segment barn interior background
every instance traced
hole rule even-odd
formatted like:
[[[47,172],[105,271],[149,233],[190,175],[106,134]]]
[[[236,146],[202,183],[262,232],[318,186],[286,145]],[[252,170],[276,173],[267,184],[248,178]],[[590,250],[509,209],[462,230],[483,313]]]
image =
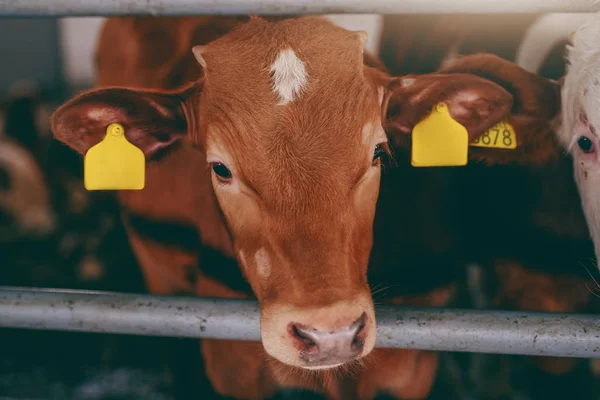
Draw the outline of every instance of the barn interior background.
[[[36,19],[0,19],[0,96],[2,121],[0,136],[0,285],[87,289],[140,293],[145,292],[142,278],[128,244],[114,200],[110,194],[85,192],[82,182],[82,158],[51,138],[48,118],[54,108],[74,93],[93,86],[95,41],[103,22],[102,18]],[[214,398],[203,375],[197,340],[3,329],[0,333],[0,399],[137,399]],[[384,62],[394,60],[394,74],[410,72],[424,73],[435,70],[448,52],[464,54],[485,50],[515,61],[519,44],[530,27],[541,15],[420,16],[336,15],[334,21],[350,29],[363,29],[369,32],[368,50],[380,55]],[[497,399],[600,398],[594,365],[587,360],[581,361],[573,373],[558,377],[535,375],[522,358],[463,354],[445,354],[441,368],[449,372],[437,383],[434,395],[445,399],[492,398]],[[567,38],[563,36],[556,40],[543,63],[526,60],[543,75],[557,79],[564,73],[563,51]],[[407,51],[397,53],[398,43],[402,43]],[[574,15],[572,22],[575,26],[579,17]],[[517,361],[506,367],[509,358]]]

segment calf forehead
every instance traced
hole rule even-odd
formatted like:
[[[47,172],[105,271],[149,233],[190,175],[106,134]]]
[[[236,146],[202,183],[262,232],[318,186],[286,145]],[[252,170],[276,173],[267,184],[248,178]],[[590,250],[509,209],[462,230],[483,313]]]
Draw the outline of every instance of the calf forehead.
[[[272,22],[259,18],[252,18],[248,23],[238,26],[229,33],[207,45],[205,49],[205,57],[209,65],[209,69],[215,76],[235,74],[243,71],[236,70],[240,67],[245,69],[254,67],[254,71],[260,70],[268,72],[271,65],[280,55],[281,50],[292,48],[302,60],[311,64],[313,74],[324,75],[330,75],[332,71],[356,73],[362,67],[363,61],[362,55],[364,46],[363,37],[359,34],[339,27],[321,18],[310,18],[288,19],[277,22]],[[218,65],[220,68],[211,68],[210,65]]]
[[[345,106],[348,113],[356,110],[350,110],[352,104],[339,104],[340,93],[344,92],[347,96],[364,94],[367,84],[363,72],[363,43],[359,34],[345,30],[319,18],[290,19],[275,23],[254,17],[250,22],[239,27],[229,34],[205,47],[203,55],[207,65],[207,91],[210,106],[219,107],[224,103],[236,108],[237,114],[241,116],[246,112],[260,109],[264,114],[280,111],[277,106],[289,106],[295,103],[303,103],[306,112],[311,105],[339,109]]]
[[[377,120],[380,114],[377,91],[373,83],[368,81],[363,72],[363,42],[359,34],[345,30],[319,18],[302,18],[273,23],[258,19],[254,19],[206,47],[203,52],[206,65],[205,107],[210,141],[211,133],[228,142],[230,150],[237,151],[235,156],[248,178],[256,186],[263,186],[264,191],[277,187],[280,192],[305,192],[333,193],[336,189],[343,190],[356,176],[357,169],[365,164],[356,162],[365,156],[363,126]],[[267,170],[269,182],[262,182]]]

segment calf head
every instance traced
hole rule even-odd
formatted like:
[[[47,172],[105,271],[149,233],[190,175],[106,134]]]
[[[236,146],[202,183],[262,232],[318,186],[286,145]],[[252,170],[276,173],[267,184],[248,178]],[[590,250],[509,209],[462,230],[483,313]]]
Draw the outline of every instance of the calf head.
[[[600,159],[598,150],[600,145],[600,47],[597,42],[600,33],[599,16],[594,16],[590,22],[572,35],[572,44],[567,47],[567,72],[563,80],[562,95],[562,118],[559,137],[563,146],[569,150],[573,157],[575,176],[587,222],[594,242],[596,258],[600,260]]]
[[[364,32],[350,32],[318,18],[291,19],[275,23],[253,17],[248,23],[193,52],[205,72],[202,78],[184,89],[169,92],[111,88],[94,90],[81,94],[58,109],[53,117],[53,130],[57,138],[83,154],[102,139],[106,126],[115,121],[124,125],[128,139],[143,150],[149,162],[160,162],[161,157],[179,157],[192,155],[206,160],[207,173],[241,268],[261,304],[261,330],[264,347],[271,356],[285,364],[311,369],[330,368],[367,355],[375,345],[375,314],[366,275],[381,171],[381,157],[388,153],[383,118],[389,99],[395,94],[397,113],[387,113],[393,126],[405,126],[416,123],[439,101],[447,101],[451,112],[460,116],[474,137],[495,124],[510,107],[512,97],[499,86],[478,77],[460,74],[430,79],[433,84],[414,91],[407,80],[393,78],[363,64]],[[182,190],[195,190],[192,185]]]

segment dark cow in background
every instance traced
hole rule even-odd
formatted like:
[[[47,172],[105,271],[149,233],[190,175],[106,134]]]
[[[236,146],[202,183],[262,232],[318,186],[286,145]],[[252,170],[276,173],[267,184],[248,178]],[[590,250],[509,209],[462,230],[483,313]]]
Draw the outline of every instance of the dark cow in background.
[[[2,134],[0,138],[0,233],[0,244],[5,261],[11,263],[12,268],[2,270],[1,284],[67,287],[93,285],[101,281],[108,282],[114,279],[103,265],[111,259],[101,260],[112,232],[116,232],[117,216],[111,196],[87,193],[82,185],[82,160],[63,145],[53,139],[49,129],[49,105],[45,102],[36,86],[28,83],[14,85],[9,98],[2,108]],[[115,250],[123,248],[120,244]]]
[[[146,291],[137,264],[130,247],[113,197],[109,194],[87,192],[83,186],[83,167],[81,158],[51,136],[47,110],[54,106],[32,85],[17,85],[0,109],[0,252],[1,258],[0,285],[113,291],[142,293]],[[181,340],[57,332],[2,329],[0,333],[0,393],[8,398],[94,399],[125,398],[147,398],[150,393],[159,398],[168,398],[172,392],[173,370],[192,371],[195,367],[194,358],[182,357]],[[193,384],[203,386],[196,374]],[[171,358],[178,358],[173,368]],[[188,392],[192,385],[183,389]]]
[[[513,121],[521,125],[534,140],[530,143],[520,143],[516,150],[497,150],[499,160],[491,163],[489,158],[483,162],[471,163],[460,177],[458,189],[468,195],[462,202],[466,206],[462,213],[470,248],[469,260],[480,265],[481,281],[477,282],[484,294],[483,306],[487,308],[532,311],[563,312],[598,312],[597,286],[598,276],[594,254],[594,246],[581,206],[580,196],[574,181],[571,157],[565,154],[557,138],[556,121],[560,114],[559,84],[523,71],[516,76],[513,65],[506,61],[498,63],[492,59],[464,57],[448,65],[442,72],[466,72],[489,77],[501,85],[518,99],[513,108]],[[561,358],[512,357],[534,365],[528,368],[536,378],[529,380],[517,380],[517,384],[525,386],[535,398],[560,398],[572,394],[579,398],[587,398],[597,392],[596,383],[590,374],[589,361]],[[494,75],[490,77],[489,64],[496,63]],[[513,367],[513,372],[525,366]]]
[[[598,278],[593,243],[581,207],[581,199],[575,184],[571,158],[558,140],[557,124],[560,120],[558,101],[559,83],[524,74],[516,81],[508,63],[494,67],[494,74],[488,68],[495,60],[464,57],[485,51],[520,63],[545,78],[556,81],[564,75],[566,70],[565,51],[571,29],[588,19],[590,15],[390,15],[384,17],[381,47],[381,58],[392,73],[469,72],[491,79],[500,84],[512,94],[520,93],[513,107],[519,107],[527,117],[521,120],[529,134],[538,138],[522,157],[512,160],[510,155],[518,152],[507,150],[494,150],[499,154],[507,154],[507,159],[496,163],[471,163],[460,176],[457,190],[469,194],[461,201],[468,206],[461,213],[470,246],[469,254],[471,282],[474,305],[485,308],[559,312],[598,312],[597,294]],[[491,368],[475,368],[476,372],[490,375],[489,380],[476,377],[481,396],[502,396],[497,384],[501,369],[510,372],[508,380],[535,398],[587,398],[597,392],[596,383],[590,374],[589,361],[558,358],[484,357],[475,354],[476,364],[487,362]],[[510,366],[495,369],[499,359],[511,359]],[[543,115],[547,123],[541,125],[534,120],[536,115]],[[530,371],[535,379],[521,379],[520,374]]]

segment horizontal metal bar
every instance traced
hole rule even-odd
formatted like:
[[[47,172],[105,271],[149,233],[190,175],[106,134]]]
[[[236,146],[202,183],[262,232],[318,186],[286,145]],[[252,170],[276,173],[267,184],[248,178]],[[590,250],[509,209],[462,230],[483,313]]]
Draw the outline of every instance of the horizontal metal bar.
[[[203,15],[212,14],[218,15],[249,14],[296,14],[363,13],[397,14],[416,13],[430,14],[435,13],[537,13],[560,12],[600,12],[600,4],[595,0],[469,0],[327,0],[150,0],[55,0],[51,1],[31,0],[0,0],[0,16],[13,17],[115,16],[151,15],[157,16]]]
[[[156,336],[207,338],[256,341],[260,340],[260,311],[257,301],[244,300],[156,296],[101,292],[61,291],[0,287],[0,327],[111,333]],[[504,354],[559,356],[590,358],[600,357],[600,318],[592,315],[466,310],[386,307],[377,307],[377,347]]]

